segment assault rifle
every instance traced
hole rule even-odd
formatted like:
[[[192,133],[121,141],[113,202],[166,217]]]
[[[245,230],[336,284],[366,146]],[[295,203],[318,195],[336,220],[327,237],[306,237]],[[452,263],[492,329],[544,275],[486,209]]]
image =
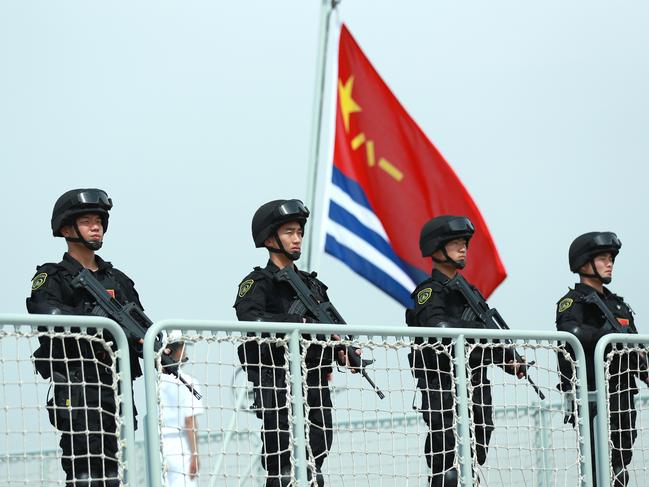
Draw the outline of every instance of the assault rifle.
[[[627,327],[623,326],[614,316],[611,311],[602,300],[597,292],[593,291],[582,298],[584,303],[592,304],[596,306],[603,314],[609,324],[619,333],[629,333],[631,330]]]
[[[484,299],[475,292],[459,272],[453,278],[449,280],[446,286],[450,288],[458,291],[463,295],[467,302],[476,319],[484,324],[486,329],[493,329],[508,330],[510,329],[498,311],[494,308],[490,308]],[[534,363],[526,364],[524,359],[514,347],[513,351],[516,362],[521,364],[520,369],[541,400],[545,400],[545,395],[533,381],[529,376],[526,368]],[[509,346],[513,343],[510,339],[505,339],[504,343]]]
[[[583,302],[595,305],[603,314],[606,320],[613,329],[619,333],[637,333],[636,327],[623,326],[615,317],[611,311],[606,305],[597,292],[593,291],[582,298]],[[642,380],[642,374],[646,377],[649,372],[649,365],[645,351],[639,354],[638,355],[639,362],[638,364]],[[646,350],[643,345],[638,344],[641,349]]]
[[[333,305],[329,302],[320,302],[309,288],[298,275],[292,266],[286,266],[274,275],[274,280],[288,282],[297,294],[298,299],[304,306],[306,311],[310,312],[320,323],[345,324],[345,321]],[[356,353],[357,348],[348,345],[347,347],[340,346],[334,347],[335,353],[344,349],[351,369],[361,373],[379,397],[381,400],[385,397],[384,393],[380,390],[364,369],[374,361],[370,360],[362,360]]]
[[[84,289],[95,299],[96,305],[92,311],[92,315],[110,318],[119,324],[130,336],[136,340],[144,339],[148,327],[153,323],[136,303],[120,304],[103,286],[94,276],[90,270],[83,268],[71,283],[74,288]],[[162,353],[161,362],[166,371],[168,371],[178,378],[198,400],[203,396],[181,376],[177,363],[169,355]],[[157,353],[162,347],[162,341],[157,337],[153,348]]]

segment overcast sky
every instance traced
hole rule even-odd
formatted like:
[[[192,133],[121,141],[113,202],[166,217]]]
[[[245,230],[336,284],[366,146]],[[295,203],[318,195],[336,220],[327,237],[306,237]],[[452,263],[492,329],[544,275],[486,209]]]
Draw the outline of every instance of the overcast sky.
[[[102,256],[132,277],[151,318],[232,319],[236,287],[253,266],[266,262],[265,251],[253,249],[249,222],[258,205],[279,197],[305,198],[320,6],[318,0],[219,2],[215,1],[43,2],[1,0],[0,5],[0,160],[2,171],[0,199],[2,279],[0,283],[0,312],[22,313],[36,264],[59,260],[66,244],[50,235],[50,215],[55,199],[73,187],[102,187],[115,201]],[[483,212],[510,275],[491,298],[512,328],[553,329],[555,303],[575,280],[567,267],[567,248],[574,237],[590,230],[615,230],[623,242],[612,286],[637,311],[639,330],[649,332],[645,281],[649,268],[645,254],[649,133],[649,28],[649,4],[642,0],[611,2],[591,0],[527,2],[512,1],[468,2],[343,0],[333,27],[344,21],[386,82],[457,172]],[[403,324],[403,307],[332,258],[324,255],[317,269],[335,304],[350,323]]]

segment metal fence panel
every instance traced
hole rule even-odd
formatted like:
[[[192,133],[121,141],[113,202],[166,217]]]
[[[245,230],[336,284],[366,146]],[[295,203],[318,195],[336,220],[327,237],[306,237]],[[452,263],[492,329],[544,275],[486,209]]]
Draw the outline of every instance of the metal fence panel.
[[[252,341],[272,343],[280,347],[285,360],[275,366],[286,377],[284,388],[292,430],[288,433],[292,472],[300,485],[313,484],[314,452],[310,450],[309,436],[314,434],[314,406],[309,398],[316,389],[330,389],[334,404],[325,408],[331,413],[333,439],[322,471],[328,485],[426,485],[429,472],[423,450],[431,430],[422,419],[420,393],[407,358],[410,349],[430,346],[453,362],[452,380],[454,387],[448,410],[453,438],[453,465],[462,472],[463,485],[472,485],[474,477],[484,479],[490,485],[591,485],[588,406],[583,351],[572,334],[554,333],[391,327],[372,327],[262,323],[166,321],[153,325],[144,346],[148,430],[146,441],[150,485],[161,485],[170,470],[168,463],[177,453],[164,448],[164,406],[160,398],[160,382],[169,378],[159,373],[159,355],[153,351],[153,338],[163,329],[182,328],[184,339],[193,344],[188,370],[196,387],[204,394],[205,407],[187,403],[183,407],[203,409],[194,430],[200,453],[201,472],[193,485],[260,485],[264,483],[260,436],[262,428],[251,405],[255,397],[237,358],[237,346]],[[0,462],[0,485],[63,485],[57,430],[48,424],[46,404],[49,382],[33,374],[33,353],[39,335],[95,342],[120,365],[112,369],[117,382],[130,384],[128,343],[121,328],[110,320],[76,316],[0,315],[0,387],[2,391]],[[332,382],[310,385],[309,374],[325,372],[326,364],[308,364],[307,355],[313,347],[335,348],[344,343],[363,349],[363,357],[376,360],[367,370],[386,397],[382,401],[360,375],[333,369]],[[120,480],[122,485],[140,485],[145,481],[135,473],[131,387],[120,387],[118,416]],[[471,358],[477,352],[483,354],[507,347],[517,350],[535,365],[528,371],[547,399],[541,400],[527,382],[505,374],[505,363],[482,367]],[[564,406],[557,388],[556,354],[566,354],[565,343],[569,343],[578,355],[573,364],[574,401],[578,408],[577,429],[563,424]],[[479,432],[487,423],[476,414],[476,394],[486,387],[473,379],[482,368],[489,380],[493,403],[493,431],[484,463],[477,461]],[[639,395],[635,400],[638,419],[630,481],[642,486],[648,437],[644,432],[649,400]],[[598,374],[600,400],[610,413],[608,378],[615,374],[610,363],[645,351],[635,346],[610,350]],[[603,434],[598,449],[609,461],[600,462],[602,479],[610,479],[611,424],[607,415],[598,415]],[[649,342],[649,336],[608,336],[599,346],[604,347],[615,340],[626,343]],[[115,336],[117,353],[101,338],[103,329]],[[429,343],[416,345],[413,337],[434,337]],[[354,334],[348,342],[332,335]]]
[[[647,386],[634,378],[647,375],[646,360],[646,348],[649,343],[649,335],[621,334],[608,334],[599,339],[595,352],[595,362],[597,414],[597,459],[599,485],[606,486],[646,486],[649,472],[649,398],[642,394]],[[625,464],[628,478],[624,484],[620,481],[616,481],[616,467]],[[638,387],[641,394],[635,393]]]
[[[80,438],[97,421],[115,421],[115,433],[96,432],[102,439],[116,443],[119,485],[128,485],[129,474],[133,471],[134,438],[129,357],[127,340],[121,328],[111,320],[94,317],[35,315],[0,315],[0,395],[2,402],[0,413],[0,485],[48,486],[65,484],[65,475],[61,468],[62,449],[56,447],[63,430],[69,438]],[[43,360],[39,363],[54,364],[49,372],[59,371],[48,381],[35,374],[33,353],[39,346],[39,339],[47,339],[52,346],[65,344],[63,357],[53,361]],[[66,458],[74,468],[82,468],[87,459],[73,456]],[[65,403],[45,405],[57,390],[56,398],[65,398]],[[111,333],[116,346],[115,351],[104,337],[105,332]],[[75,418],[74,425],[85,424],[85,430],[77,431],[70,423],[71,418]],[[114,402],[114,410],[106,410],[107,398]],[[104,452],[89,455],[95,460],[101,459]],[[51,420],[57,424],[57,428],[51,425]],[[82,370],[76,366],[83,362]],[[97,370],[96,377],[92,373],[92,369]],[[98,397],[91,397],[96,390]]]
[[[580,446],[584,441],[582,428],[573,428],[565,424],[564,397],[579,399],[578,374],[578,362],[572,359],[565,346],[554,340],[543,340],[536,338],[509,342],[481,340],[468,343],[465,350],[467,368],[467,387],[471,428],[473,469],[487,485],[529,485],[540,486],[577,485],[588,469],[583,468],[587,461]],[[558,355],[571,365],[570,389],[563,393],[557,386],[560,381],[557,364]],[[510,362],[516,362],[516,354],[521,355],[529,365],[526,378],[518,378]],[[586,408],[577,409],[577,419],[583,421],[578,425],[587,425]],[[493,413],[481,406],[481,402],[492,405]],[[485,360],[492,363],[488,368],[482,365]],[[490,442],[483,439],[490,434]]]
[[[582,348],[575,337],[565,333],[552,333],[393,327],[372,327],[231,322],[166,321],[155,324],[147,334],[144,351],[147,400],[150,485],[162,485],[170,469],[161,438],[165,408],[160,393],[159,357],[153,350],[154,336],[164,330],[181,329],[185,341],[192,343],[189,363],[184,367],[203,394],[202,412],[195,432],[199,440],[201,470],[195,485],[262,485],[266,476],[261,466],[261,424],[249,407],[253,399],[250,386],[240,368],[236,351],[238,346],[251,340],[266,340],[280,345],[285,362],[277,365],[287,377],[285,388],[293,426],[306,433],[290,432],[288,445],[293,453],[292,467],[299,484],[305,485],[314,469],[314,452],[309,449],[309,435],[318,434],[313,414],[325,410],[331,413],[333,438],[327,459],[322,469],[327,485],[426,485],[429,473],[423,450],[430,431],[422,418],[422,410],[412,410],[419,395],[406,355],[415,344],[413,337],[435,337],[431,344],[454,360],[454,394],[449,411],[455,443],[453,447],[455,464],[463,473],[464,485],[472,485],[472,476],[486,478],[489,485],[511,485],[518,482],[525,485],[556,486],[590,485],[590,445],[586,391],[579,386],[586,383]],[[483,465],[477,464],[475,447],[476,419],[471,403],[474,399],[471,353],[477,347],[502,348],[504,338],[512,338],[521,353],[537,363],[529,371],[547,398],[541,401],[525,381],[513,379],[496,366],[488,366],[494,402],[494,431],[486,461]],[[355,337],[349,344],[362,348],[364,357],[377,360],[367,371],[387,396],[381,401],[373,389],[357,374],[335,372],[327,387],[317,383],[308,384],[310,375],[328,372],[327,365],[310,363],[306,358],[310,348],[324,345],[334,347],[344,343],[328,337],[352,333]],[[555,354],[567,352],[558,342],[570,344],[578,355],[574,365],[574,398],[578,405],[577,430],[564,424]],[[313,405],[309,398],[319,388],[323,398],[325,388],[332,390],[333,406]],[[247,332],[268,333],[265,338],[247,337]]]

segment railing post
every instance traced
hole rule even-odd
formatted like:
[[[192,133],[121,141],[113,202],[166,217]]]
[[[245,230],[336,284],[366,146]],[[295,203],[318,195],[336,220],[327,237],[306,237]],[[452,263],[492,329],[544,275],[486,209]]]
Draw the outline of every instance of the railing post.
[[[301,334],[297,328],[291,332],[289,340],[289,351],[291,386],[292,407],[293,429],[293,434],[295,445],[294,453],[296,478],[298,486],[307,486],[307,468],[305,438],[305,428],[304,407],[302,383],[302,362],[300,348],[300,344]]]
[[[597,464],[597,486],[607,486],[611,484],[609,464],[609,437],[608,424],[609,416],[607,400],[608,386],[606,374],[605,348],[614,340],[610,339],[616,335],[606,335],[599,340],[596,347],[594,357],[596,397],[597,405],[597,419],[596,423],[597,431],[597,438],[596,449],[599,460]]]
[[[117,346],[117,365],[119,372],[118,376],[120,381],[121,404],[124,422],[122,426],[120,438],[123,446],[121,454],[125,461],[126,467],[124,478],[126,485],[134,485],[136,475],[135,464],[135,448],[134,417],[132,391],[132,384],[129,353],[130,349],[126,336],[122,328],[111,320],[110,322],[111,326],[103,329],[110,331],[114,338]]]
[[[596,460],[591,458],[591,441],[593,441],[590,434],[590,417],[588,388],[585,353],[580,343],[575,338],[573,343],[570,344],[575,354],[577,366],[576,370],[577,376],[576,398],[580,406],[578,418],[578,428],[582,439],[581,450],[581,456],[582,460],[581,465],[583,476],[583,482],[580,484],[584,487],[590,487],[593,485],[592,470],[592,463]]]
[[[457,394],[458,400],[457,409],[459,417],[459,432],[460,442],[459,449],[460,475],[461,485],[467,487],[471,487],[473,483],[472,461],[471,452],[470,425],[467,374],[466,361],[465,338],[462,333],[456,338],[454,359],[455,365],[455,373],[457,388]]]
[[[147,410],[146,419],[147,423],[146,434],[147,434],[146,441],[148,464],[149,482],[149,487],[157,487],[162,485],[161,444],[161,440],[159,430],[159,417],[160,413],[158,404],[156,359],[157,355],[154,349],[154,345],[156,338],[162,327],[160,323],[154,323],[146,332],[143,349],[145,388],[145,394]]]

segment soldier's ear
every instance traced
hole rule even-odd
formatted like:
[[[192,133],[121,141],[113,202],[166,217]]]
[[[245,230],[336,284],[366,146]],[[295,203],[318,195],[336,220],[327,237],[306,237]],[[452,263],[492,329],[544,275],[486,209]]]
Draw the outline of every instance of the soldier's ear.
[[[264,245],[265,247],[278,248],[277,243],[274,237],[274,236],[268,238],[264,241]]]
[[[77,237],[76,232],[73,226],[71,225],[65,225],[61,227],[60,232],[63,236],[64,237],[69,238],[73,238]]]
[[[443,253],[441,249],[436,250],[432,255],[431,253],[431,259],[437,258],[439,260],[445,260],[444,254]]]
[[[581,274],[594,274],[595,270],[596,269],[593,269],[592,263],[590,260],[578,269],[578,273]]]

